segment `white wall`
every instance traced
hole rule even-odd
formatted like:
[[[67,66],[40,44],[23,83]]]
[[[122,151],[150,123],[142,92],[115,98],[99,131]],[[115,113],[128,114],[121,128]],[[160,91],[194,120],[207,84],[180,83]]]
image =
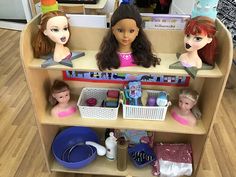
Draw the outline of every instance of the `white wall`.
[[[24,11],[23,5],[21,0],[1,0],[0,3],[0,19],[26,19]]]
[[[0,0],[0,19],[5,19],[5,20],[12,19],[19,20],[17,19],[23,20],[30,21],[32,18],[29,1],[27,0]],[[2,21],[0,20],[0,28],[3,28],[17,30],[21,30],[24,28],[25,24],[18,23],[9,21]]]
[[[195,0],[172,0],[172,3],[170,9],[170,14],[191,14],[192,11],[194,6]]]

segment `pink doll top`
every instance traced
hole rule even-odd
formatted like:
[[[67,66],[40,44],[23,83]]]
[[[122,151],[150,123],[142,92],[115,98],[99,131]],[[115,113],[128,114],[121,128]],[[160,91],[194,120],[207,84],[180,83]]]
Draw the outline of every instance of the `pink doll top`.
[[[189,121],[184,118],[183,117],[178,115],[175,111],[172,110],[171,113],[172,117],[178,122],[183,125],[189,125]]]
[[[120,60],[120,67],[122,67],[135,66],[137,65],[132,62],[134,62],[134,58],[131,52],[127,53],[123,53],[117,52],[118,55]]]
[[[58,112],[58,117],[64,118],[63,117],[69,116],[76,112],[76,108],[77,107],[73,106],[69,108],[65,111]]]

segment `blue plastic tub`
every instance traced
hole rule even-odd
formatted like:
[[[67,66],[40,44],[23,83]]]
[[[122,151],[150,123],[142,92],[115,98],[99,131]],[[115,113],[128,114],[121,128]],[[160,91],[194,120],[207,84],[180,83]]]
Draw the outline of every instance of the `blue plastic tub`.
[[[70,127],[60,132],[54,139],[52,145],[52,151],[55,158],[58,162],[60,164],[67,168],[74,169],[78,169],[83,167],[87,165],[92,162],[96,158],[97,154],[96,150],[93,146],[85,145],[85,141],[92,141],[98,143],[98,137],[96,133],[91,129],[86,127]]]

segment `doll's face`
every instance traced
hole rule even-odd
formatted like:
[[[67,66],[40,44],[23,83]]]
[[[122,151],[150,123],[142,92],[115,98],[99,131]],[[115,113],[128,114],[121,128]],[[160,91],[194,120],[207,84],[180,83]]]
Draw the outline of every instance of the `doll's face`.
[[[188,34],[190,35],[185,35],[184,40],[185,49],[188,51],[195,51],[200,49],[204,47],[204,46],[212,41],[212,38],[207,37],[206,35],[194,35]]]
[[[138,34],[139,30],[139,29],[136,24],[135,20],[131,19],[123,19],[119,21],[112,27],[112,31],[119,44],[119,47],[122,47],[131,46],[132,43],[135,39]]]
[[[58,102],[59,103],[63,104],[64,103],[68,103],[70,99],[70,91],[68,90],[63,91],[58,93],[53,93],[53,95],[52,95]]]
[[[70,34],[68,28],[68,21],[66,17],[64,16],[57,16],[48,20],[46,30],[44,30],[44,35],[48,36],[52,41],[58,44],[66,44],[69,38]]]
[[[196,103],[197,102],[190,99],[183,95],[184,96],[180,95],[179,98],[179,107],[181,111],[185,112],[190,111],[190,110]]]

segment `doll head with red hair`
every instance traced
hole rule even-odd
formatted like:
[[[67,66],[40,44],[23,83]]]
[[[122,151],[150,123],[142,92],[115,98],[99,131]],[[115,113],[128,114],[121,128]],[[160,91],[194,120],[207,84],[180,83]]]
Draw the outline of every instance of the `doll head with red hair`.
[[[184,42],[185,50],[188,52],[179,57],[180,58],[182,65],[187,66],[185,67],[196,66],[197,68],[201,68],[202,64],[202,62],[210,65],[214,65],[215,61],[215,57],[216,51],[217,41],[215,36],[216,32],[216,28],[215,23],[211,18],[204,16],[198,16],[189,20],[186,24],[184,32],[185,33]]]

